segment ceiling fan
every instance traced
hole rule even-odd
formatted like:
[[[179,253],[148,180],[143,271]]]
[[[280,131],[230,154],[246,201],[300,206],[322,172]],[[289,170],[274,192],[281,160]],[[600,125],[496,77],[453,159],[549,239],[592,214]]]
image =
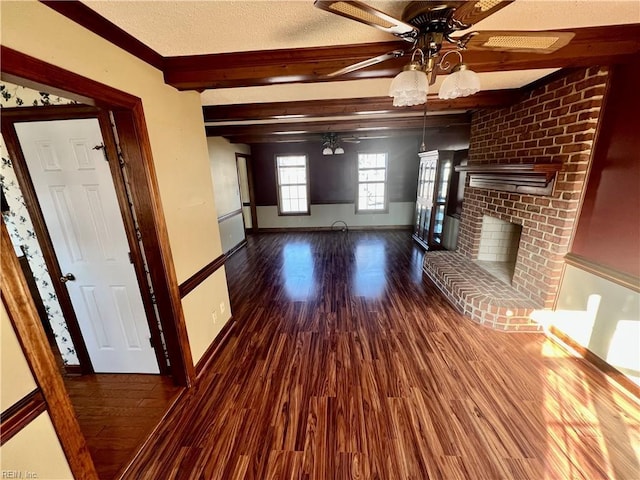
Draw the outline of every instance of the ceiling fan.
[[[460,52],[464,50],[495,50],[508,52],[551,53],[567,45],[574,36],[573,32],[543,31],[473,31],[454,38],[454,33],[466,31],[475,24],[509,5],[512,1],[489,0],[465,1],[434,0],[408,2],[399,20],[360,1],[333,1],[315,0],[314,6],[337,15],[377,28],[393,35],[411,44],[406,50],[398,49],[348,66],[328,74],[329,77],[336,77],[392,59],[412,53],[412,61],[404,70],[421,71],[430,75],[429,84],[435,83],[436,75],[451,69],[452,72],[465,69]],[[456,52],[459,57],[458,65],[454,66],[444,60],[450,52]],[[440,58],[443,44],[451,45]]]

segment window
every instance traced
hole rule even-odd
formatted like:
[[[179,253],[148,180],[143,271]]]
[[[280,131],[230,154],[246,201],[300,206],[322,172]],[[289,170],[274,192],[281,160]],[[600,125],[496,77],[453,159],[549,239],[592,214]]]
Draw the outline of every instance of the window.
[[[280,156],[276,156],[279,214],[283,215],[292,214],[309,214],[309,209],[307,179],[307,159],[306,155],[296,155]]]
[[[387,206],[386,184],[387,178],[387,153],[362,153],[358,155],[358,194],[356,212],[364,212],[387,211]]]

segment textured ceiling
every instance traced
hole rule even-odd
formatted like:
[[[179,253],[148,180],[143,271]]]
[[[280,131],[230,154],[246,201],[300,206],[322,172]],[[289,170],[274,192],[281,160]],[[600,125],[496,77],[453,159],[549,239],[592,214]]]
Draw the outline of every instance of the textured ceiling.
[[[169,56],[322,46],[394,40],[393,36],[366,26],[332,15],[313,7],[313,0],[279,1],[84,1],[88,6],[164,56]],[[377,8],[399,15],[405,2],[369,2]]]
[[[198,1],[156,1],[86,0],[88,6],[162,55],[169,56],[326,46],[394,40],[393,36],[313,7],[313,0],[273,1],[228,1],[220,0]],[[640,0],[609,1],[565,0],[518,0],[473,27],[476,30],[537,30],[633,23],[640,23]],[[376,79],[307,84],[296,84],[209,90],[202,94],[203,104],[246,103],[379,96],[386,95],[389,79]],[[553,70],[540,70],[499,72],[482,74],[482,89],[486,90],[521,87],[548,74]],[[398,17],[407,2],[401,1],[369,1],[370,5]]]
[[[314,8],[312,0],[278,1],[134,1],[83,1],[91,8],[164,56],[171,56],[335,45],[393,40],[394,36]],[[518,0],[478,24],[472,29],[517,30],[536,30],[634,23],[640,22],[640,0],[610,1],[568,0]],[[369,1],[369,5],[398,17],[407,2],[391,1]]]

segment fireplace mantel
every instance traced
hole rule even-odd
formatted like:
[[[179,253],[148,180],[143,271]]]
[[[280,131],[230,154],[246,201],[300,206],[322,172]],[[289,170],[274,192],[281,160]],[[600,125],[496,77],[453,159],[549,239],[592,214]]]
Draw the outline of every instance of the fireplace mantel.
[[[485,188],[504,191],[538,195],[551,195],[557,173],[562,167],[562,163],[524,163],[520,164],[477,164],[456,166],[455,171],[464,172],[470,176],[469,187]]]

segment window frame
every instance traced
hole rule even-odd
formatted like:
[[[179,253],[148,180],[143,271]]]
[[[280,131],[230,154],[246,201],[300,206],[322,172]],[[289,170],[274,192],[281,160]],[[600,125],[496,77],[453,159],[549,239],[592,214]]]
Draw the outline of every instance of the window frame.
[[[388,187],[389,179],[389,152],[371,151],[359,151],[357,154],[355,165],[356,172],[355,173],[356,186],[355,193],[355,214],[388,214],[389,210],[389,191]],[[384,196],[383,201],[384,205],[382,209],[363,209],[359,208],[359,200],[360,184],[369,183],[382,183],[380,182],[361,182],[359,179],[359,174],[360,170],[359,163],[361,155],[384,155],[385,163]]]
[[[280,153],[274,155],[275,176],[277,195],[277,202],[278,216],[307,216],[311,215],[310,208],[310,192],[309,169],[309,159],[306,153]],[[306,180],[305,184],[306,188],[306,205],[307,209],[306,212],[282,212],[282,202],[281,191],[280,176],[278,160],[281,157],[304,157],[305,161],[305,174]],[[302,185],[300,184],[285,184],[288,185]]]

